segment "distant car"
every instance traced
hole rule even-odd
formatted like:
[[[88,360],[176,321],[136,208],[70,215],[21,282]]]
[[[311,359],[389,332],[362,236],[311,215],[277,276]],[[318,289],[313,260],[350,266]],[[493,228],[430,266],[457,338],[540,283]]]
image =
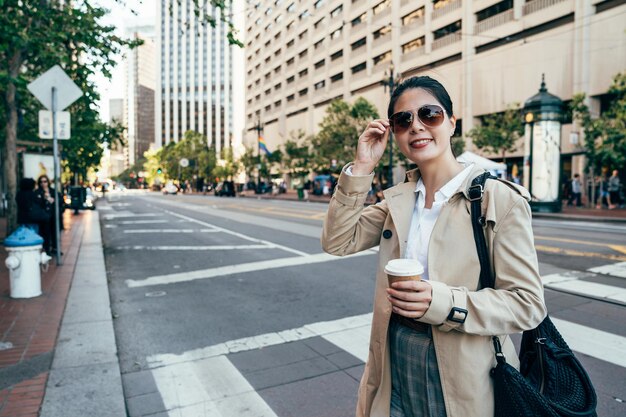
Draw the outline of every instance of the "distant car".
[[[64,198],[65,207],[74,210],[74,213],[77,214],[79,210],[89,209],[90,210],[95,210],[95,202],[97,198],[92,189],[87,187],[77,186],[71,186],[68,190],[68,194]]]
[[[218,183],[214,190],[214,194],[217,196],[227,196],[234,197],[236,196],[236,192],[234,182],[230,181],[226,181]]]
[[[165,195],[171,194],[176,195],[178,192],[179,191],[177,186],[170,182],[168,182],[162,189],[162,193]]]

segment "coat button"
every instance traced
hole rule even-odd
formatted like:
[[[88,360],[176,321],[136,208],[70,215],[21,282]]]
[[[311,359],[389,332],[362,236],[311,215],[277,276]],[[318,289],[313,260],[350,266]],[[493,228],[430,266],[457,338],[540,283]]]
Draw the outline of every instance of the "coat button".
[[[390,239],[393,235],[392,231],[387,229],[388,230],[384,230],[382,236],[386,239]]]

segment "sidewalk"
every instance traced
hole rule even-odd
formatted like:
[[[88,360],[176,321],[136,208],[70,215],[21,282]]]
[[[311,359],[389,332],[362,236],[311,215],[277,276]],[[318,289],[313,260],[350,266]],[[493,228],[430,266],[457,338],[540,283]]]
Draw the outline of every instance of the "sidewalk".
[[[9,274],[4,264],[7,254],[3,247],[0,253],[0,356],[0,417],[37,417],[126,416],[119,366],[111,316],[98,213],[86,211],[76,216],[66,213],[65,218],[66,231],[62,234],[63,265],[57,266],[51,261],[48,271],[42,274],[42,295],[31,299],[10,299]],[[6,228],[2,228],[0,233],[3,241]]]
[[[566,220],[585,221],[623,222],[626,222],[626,208],[616,209],[611,210],[607,209],[599,209],[583,207],[579,208],[575,207],[569,207],[564,204],[561,213],[533,213],[533,218],[553,218]],[[287,193],[274,195],[268,194],[255,194],[251,191],[245,191],[239,194],[239,197],[265,199],[272,199],[298,201],[297,190],[287,190]],[[308,199],[302,201],[326,203],[330,201],[330,195],[324,196],[317,196],[309,193]],[[366,202],[371,204],[375,202],[371,199]]]

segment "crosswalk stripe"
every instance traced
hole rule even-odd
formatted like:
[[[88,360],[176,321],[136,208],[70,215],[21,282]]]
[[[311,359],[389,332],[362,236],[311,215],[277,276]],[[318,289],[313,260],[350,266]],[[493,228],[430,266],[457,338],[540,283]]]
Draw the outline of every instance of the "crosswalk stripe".
[[[626,288],[622,288],[583,280],[581,279],[589,276],[579,272],[568,272],[560,274],[553,274],[542,277],[545,288],[557,290],[593,298],[626,304]]]
[[[106,220],[113,220],[113,219],[130,217],[134,218],[139,217],[154,217],[161,216],[161,214],[155,213],[133,213],[129,211],[119,211],[119,212],[112,214],[108,214],[104,216],[105,221]]]
[[[120,224],[126,225],[141,224],[154,224],[167,223],[170,221],[162,219],[164,220],[142,220],[122,221],[118,223]]]
[[[220,231],[213,229],[128,229],[123,231],[123,233],[128,234],[140,234],[161,233],[215,233]]]
[[[626,262],[617,263],[596,267],[588,269],[590,271],[595,273],[608,275],[622,278],[626,278]]]
[[[182,363],[152,370],[153,376],[169,415],[179,417],[203,416],[208,417],[276,417],[276,415],[238,370],[225,356],[218,356],[191,363]]]
[[[130,279],[126,280],[127,286],[132,288],[139,287],[187,282],[195,280],[213,278],[228,275],[252,272],[257,272],[261,270],[273,269],[285,267],[327,262],[373,254],[369,251],[365,251],[342,258],[323,253],[312,255],[283,258],[225,266],[221,267],[164,275],[154,276],[141,280],[134,280]]]
[[[267,245],[218,245],[202,246],[198,245],[184,246],[144,246],[136,245],[134,246],[119,246],[114,248],[114,250],[124,251],[133,250],[162,251],[193,251],[226,250],[242,250],[265,249],[274,249],[275,247]]]
[[[623,352],[626,352],[626,337],[617,335],[552,317],[551,318],[553,322],[569,346],[573,350],[622,367],[626,367],[626,357]]]

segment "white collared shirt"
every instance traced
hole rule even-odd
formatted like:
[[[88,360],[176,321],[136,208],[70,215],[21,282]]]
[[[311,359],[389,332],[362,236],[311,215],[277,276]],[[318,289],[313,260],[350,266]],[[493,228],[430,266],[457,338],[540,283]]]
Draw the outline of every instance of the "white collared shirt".
[[[417,194],[409,232],[405,258],[416,259],[424,266],[424,273],[421,279],[429,280],[428,261],[428,251],[430,239],[436,221],[443,207],[449,199],[459,188],[469,175],[473,165],[469,165],[449,181],[435,193],[433,205],[430,209],[425,208],[425,187],[421,178],[418,181],[415,190]]]

